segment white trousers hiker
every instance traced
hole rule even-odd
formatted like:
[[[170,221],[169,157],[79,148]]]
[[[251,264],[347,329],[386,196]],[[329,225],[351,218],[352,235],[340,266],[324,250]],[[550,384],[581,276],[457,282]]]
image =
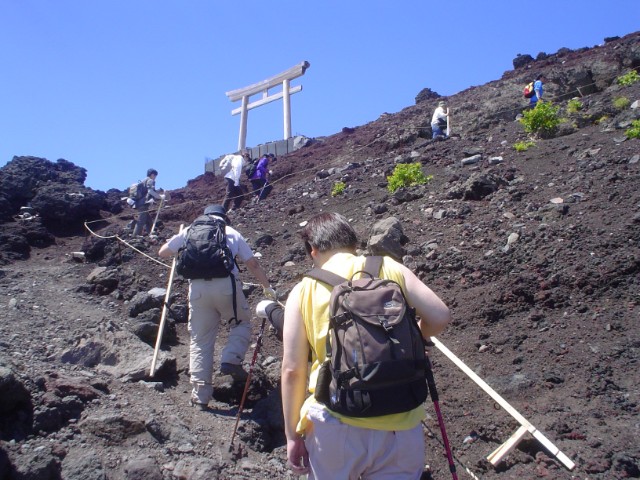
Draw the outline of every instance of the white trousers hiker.
[[[228,323],[233,316],[232,287],[231,281],[229,277],[217,279],[207,280],[194,280],[190,281],[189,298],[189,319],[188,328],[190,335],[190,374],[193,387],[192,394],[192,400],[197,403],[209,403],[213,393],[212,379],[213,375],[214,349],[219,327],[222,320],[223,328],[230,328],[227,344],[223,349],[220,363],[242,364],[250,343],[251,331],[251,314],[249,305],[242,291],[242,286],[240,281],[236,279],[237,323],[235,320]]]

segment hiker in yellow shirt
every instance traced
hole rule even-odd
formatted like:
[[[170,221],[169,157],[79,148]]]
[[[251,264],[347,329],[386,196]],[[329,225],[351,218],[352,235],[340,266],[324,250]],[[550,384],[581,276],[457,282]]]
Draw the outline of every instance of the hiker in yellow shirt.
[[[348,478],[368,478],[373,475],[397,479],[418,479],[423,471],[425,446],[421,424],[424,414],[422,405],[408,411],[375,417],[351,417],[335,413],[314,398],[319,368],[326,359],[326,337],[329,327],[329,301],[331,290],[327,285],[306,276],[290,293],[285,309],[283,341],[282,396],[289,466],[295,474],[309,473],[309,479]],[[355,255],[358,242],[355,232],[344,217],[336,213],[323,213],[311,219],[300,234],[314,265],[348,279],[364,267],[365,257]],[[416,309],[419,329],[425,339],[442,331],[450,320],[449,309],[436,294],[405,266],[388,257],[384,257],[379,277],[392,280],[400,285],[410,306]],[[312,359],[310,372],[308,366],[309,351]]]

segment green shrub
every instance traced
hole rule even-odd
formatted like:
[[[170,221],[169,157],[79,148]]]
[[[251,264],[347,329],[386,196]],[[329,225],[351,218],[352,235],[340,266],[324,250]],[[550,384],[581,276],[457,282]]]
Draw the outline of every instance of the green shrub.
[[[636,70],[632,70],[617,78],[617,83],[622,86],[629,86],[639,81],[640,81],[640,76]]]
[[[558,116],[559,107],[555,106],[548,102],[538,102],[535,108],[525,111],[523,116],[520,120],[524,127],[526,132],[542,136],[552,134],[557,128],[560,123],[560,119]]]
[[[347,185],[344,182],[340,181],[334,183],[331,193],[331,196],[337,196],[343,194]]]
[[[597,125],[598,125],[607,121],[610,118],[606,115],[605,115],[601,117],[597,119],[596,119],[594,123]]]
[[[431,175],[426,175],[422,172],[420,162],[409,164],[399,164],[395,166],[392,176],[387,176],[388,184],[388,190],[392,193],[400,188],[409,186],[426,184],[432,180],[433,176]]]
[[[630,139],[636,138],[640,138],[640,119],[638,120],[634,120],[632,123],[630,128],[625,131],[625,135]]]
[[[631,103],[629,99],[625,97],[618,97],[614,99],[613,104],[616,109],[620,110],[624,110],[629,107],[630,103]]]
[[[516,142],[513,146],[514,149],[518,152],[522,152],[527,150],[531,147],[535,146],[535,142],[529,141],[522,141],[520,142]]]
[[[567,112],[570,113],[576,113],[581,110],[583,106],[582,102],[578,99],[574,98],[574,99],[569,100],[567,106]]]

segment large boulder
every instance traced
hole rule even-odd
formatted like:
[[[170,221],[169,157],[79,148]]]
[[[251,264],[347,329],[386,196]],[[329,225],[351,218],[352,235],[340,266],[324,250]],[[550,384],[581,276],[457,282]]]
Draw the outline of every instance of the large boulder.
[[[16,217],[22,207],[29,206],[34,214],[41,217],[45,225],[58,227],[81,227],[83,221],[99,218],[100,209],[112,210],[113,197],[108,204],[104,193],[84,187],[87,171],[64,159],[59,159],[55,163],[42,158],[28,156],[16,157],[0,169],[0,219],[6,221]]]

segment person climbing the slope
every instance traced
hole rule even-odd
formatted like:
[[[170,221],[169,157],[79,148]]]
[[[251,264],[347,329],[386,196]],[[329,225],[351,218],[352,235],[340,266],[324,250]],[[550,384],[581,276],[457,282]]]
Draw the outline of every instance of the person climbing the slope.
[[[447,126],[447,122],[448,112],[444,111],[445,101],[439,101],[438,105],[433,114],[431,122],[432,134],[432,139],[441,138],[446,138],[447,136],[444,132]]]

